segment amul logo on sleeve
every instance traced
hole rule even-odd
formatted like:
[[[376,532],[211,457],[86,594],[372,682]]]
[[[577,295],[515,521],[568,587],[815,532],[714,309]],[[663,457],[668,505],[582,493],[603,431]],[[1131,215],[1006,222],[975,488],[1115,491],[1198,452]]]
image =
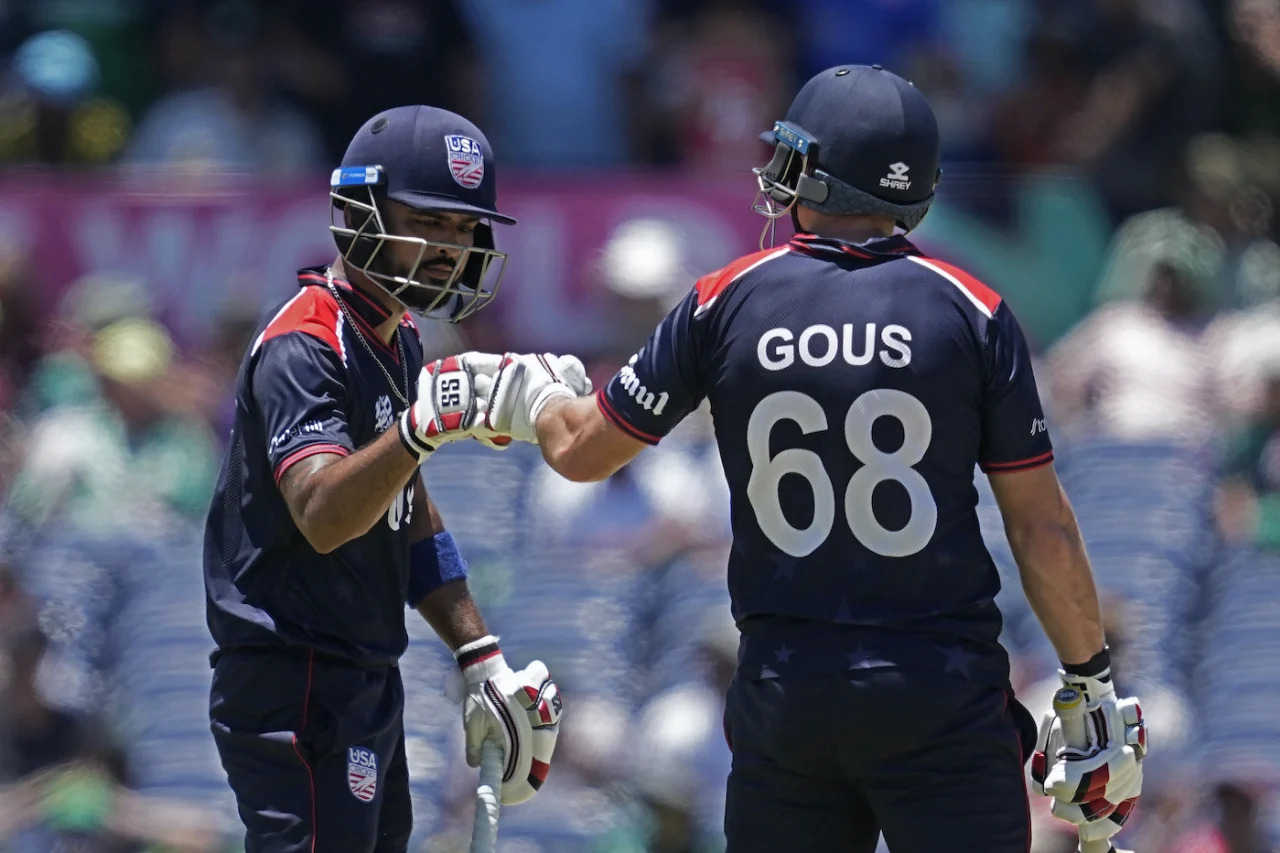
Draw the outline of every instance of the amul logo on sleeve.
[[[643,385],[634,367],[643,351],[631,357],[627,365],[620,370],[618,377],[621,387],[646,411],[650,412],[655,416],[660,416],[669,400],[669,393],[664,391],[656,393]]]
[[[362,802],[368,803],[374,799],[377,789],[378,767],[377,756],[373,751],[360,747],[349,747],[348,752],[348,784],[353,795]]]
[[[300,424],[297,424],[285,430],[270,440],[269,446],[272,451],[294,438],[306,434],[320,434],[323,430],[323,424],[319,421],[311,421]]]

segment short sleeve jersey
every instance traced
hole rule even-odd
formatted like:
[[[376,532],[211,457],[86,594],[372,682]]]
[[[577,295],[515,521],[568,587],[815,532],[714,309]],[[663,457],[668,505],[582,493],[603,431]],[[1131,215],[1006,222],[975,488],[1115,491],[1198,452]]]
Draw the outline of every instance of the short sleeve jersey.
[[[994,291],[958,267],[925,256],[902,235],[855,244],[800,234],[783,247],[746,256],[703,278],[597,397],[601,410],[621,431],[654,444],[707,397],[730,493],[733,542],[727,570],[733,611],[744,634],[743,667],[760,672],[843,669],[886,664],[963,667],[969,675],[998,682],[1007,677],[1007,657],[999,647],[998,575],[980,534],[974,473],[1015,471],[1052,462],[1053,454],[1024,336],[1009,308]],[[833,641],[833,627],[867,629],[853,645]],[[970,659],[988,652],[991,665],[985,674]]]
[[[365,294],[339,279],[330,287],[321,268],[299,271],[299,292],[271,315],[242,361],[237,381],[234,424],[206,524],[204,558],[208,626],[219,649],[284,646],[309,648],[369,666],[395,662],[407,647],[405,612],[408,583],[409,530],[416,477],[410,479],[373,529],[327,554],[316,552],[295,525],[278,485],[291,466],[317,454],[350,455],[393,426],[402,407],[390,383],[409,399],[423,359],[416,327],[406,313],[396,331],[398,339],[389,346],[373,332],[390,314]]]

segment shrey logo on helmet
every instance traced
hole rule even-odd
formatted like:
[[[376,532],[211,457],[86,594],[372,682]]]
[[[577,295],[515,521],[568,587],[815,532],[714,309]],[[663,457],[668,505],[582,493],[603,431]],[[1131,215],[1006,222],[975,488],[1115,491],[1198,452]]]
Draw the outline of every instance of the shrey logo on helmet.
[[[759,243],[765,248],[777,220],[790,214],[796,230],[801,228],[796,212],[798,206],[835,216],[868,215],[891,217],[897,227],[908,233],[919,225],[933,201],[935,188],[941,177],[938,123],[927,100],[911,83],[878,65],[833,67],[814,76],[799,90],[784,118],[759,137],[773,148],[773,156],[766,165],[753,169],[758,183],[754,209],[767,218]]]
[[[463,135],[445,135],[445,139],[450,171],[455,181],[465,188],[472,189],[480,185],[484,176],[484,159],[480,144],[475,140]]]
[[[905,162],[896,162],[889,165],[889,173],[879,181],[880,186],[884,188],[890,188],[900,190],[906,190],[910,188],[911,184],[907,174],[910,167]]]

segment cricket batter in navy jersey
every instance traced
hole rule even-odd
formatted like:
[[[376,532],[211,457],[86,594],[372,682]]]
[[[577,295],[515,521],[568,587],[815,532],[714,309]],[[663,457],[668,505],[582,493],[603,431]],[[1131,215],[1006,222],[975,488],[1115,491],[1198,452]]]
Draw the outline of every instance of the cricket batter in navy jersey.
[[[458,657],[468,763],[478,766],[482,741],[495,738],[505,749],[503,803],[530,799],[546,776],[558,730],[561,700],[544,664],[535,661],[519,673],[511,671],[467,591],[465,564],[427,493],[418,467],[444,443],[471,437],[498,447],[506,440],[482,429],[476,380],[494,374],[500,358],[470,352],[425,365],[415,323],[406,311],[457,321],[491,301],[506,257],[494,248],[492,223],[515,223],[497,211],[493,154],[481,131],[459,115],[426,106],[406,106],[377,114],[358,131],[330,183],[339,256],[331,265],[299,271],[296,293],[270,317],[245,356],[237,379],[235,423],[207,523],[204,557],[208,625],[215,641],[210,711],[213,734],[244,824],[248,853],[405,851],[412,826],[402,715],[404,694],[397,662],[407,646],[405,607],[415,608]],[[562,376],[581,377],[581,365],[571,358],[558,362]]]
[[[731,853],[786,850],[872,852],[881,833],[894,853],[1026,853],[1030,834],[1023,766],[1032,749],[1035,786],[1054,798],[1054,813],[1077,824],[1084,839],[1104,843],[1119,831],[1140,793],[1145,737],[1137,702],[1115,697],[1089,562],[1070,506],[1055,475],[1053,452],[1022,331],[1001,296],[961,269],[923,254],[905,237],[927,214],[940,173],[938,127],[928,102],[910,83],[876,66],[843,66],[808,81],[766,139],[775,156],[758,174],[757,208],[771,223],[789,214],[798,235],[785,245],[749,255],[702,279],[596,398],[534,397],[524,390],[548,382],[547,358],[508,356],[485,415],[495,430],[539,445],[548,464],[570,480],[602,480],[658,440],[707,397],[732,499],[733,544],[727,569],[733,611],[741,632],[739,669],[726,701],[726,733],[734,752],[724,824]],[[1048,719],[1040,732],[1011,692],[997,606],[998,574],[979,534],[975,466],[990,478],[1030,602],[1062,660],[1061,678],[1087,701],[1089,748],[1065,748],[1059,721]]]

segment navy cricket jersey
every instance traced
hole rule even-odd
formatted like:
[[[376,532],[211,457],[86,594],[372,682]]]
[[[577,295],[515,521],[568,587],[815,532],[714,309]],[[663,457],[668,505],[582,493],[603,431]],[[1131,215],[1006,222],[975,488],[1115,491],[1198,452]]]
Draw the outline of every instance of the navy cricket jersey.
[[[625,433],[654,444],[705,398],[710,401],[719,449],[731,494],[732,547],[727,572],[734,616],[743,632],[739,666],[749,676],[880,667],[936,669],[1002,685],[1008,679],[1008,658],[998,642],[1002,621],[994,600],[1001,583],[979,531],[974,466],[988,472],[1013,471],[1049,463],[1053,455],[1024,337],[1012,313],[997,294],[960,268],[924,256],[902,235],[855,244],[800,234],[783,247],[749,255],[703,278],[597,397],[603,413]]]
[[[326,286],[322,268],[299,271],[299,292],[276,312],[260,331],[242,363],[237,380],[235,422],[206,525],[204,559],[208,626],[219,649],[292,646],[309,648],[369,666],[396,662],[407,646],[405,615],[408,582],[409,526],[416,477],[407,481],[404,490],[370,531],[326,554],[316,552],[297,528],[277,485],[284,474],[295,463],[318,453],[349,455],[393,426],[401,406],[376,359],[410,400],[423,361],[417,329],[407,314],[396,331],[407,359],[408,390],[396,348],[383,343],[373,330],[389,316],[382,307],[341,279],[334,284],[348,310],[345,314]],[[349,313],[372,351],[367,350],[350,326]]]

